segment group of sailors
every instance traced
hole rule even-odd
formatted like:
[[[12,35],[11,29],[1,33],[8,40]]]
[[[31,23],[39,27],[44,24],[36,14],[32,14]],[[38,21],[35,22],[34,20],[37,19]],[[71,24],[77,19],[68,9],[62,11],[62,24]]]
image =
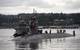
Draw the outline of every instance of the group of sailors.
[[[57,30],[57,33],[66,33],[66,30]]]
[[[66,33],[66,30],[57,30],[57,33]],[[46,34],[48,34],[48,31],[45,31]],[[50,29],[49,34],[51,34],[51,30]]]
[[[58,34],[65,33],[66,33],[66,30],[60,30],[62,29],[58,30],[57,28],[57,32]],[[47,32],[49,31],[45,31],[45,34],[50,34],[51,34],[51,30],[50,29],[49,33]],[[75,36],[75,30],[73,30],[73,36]]]

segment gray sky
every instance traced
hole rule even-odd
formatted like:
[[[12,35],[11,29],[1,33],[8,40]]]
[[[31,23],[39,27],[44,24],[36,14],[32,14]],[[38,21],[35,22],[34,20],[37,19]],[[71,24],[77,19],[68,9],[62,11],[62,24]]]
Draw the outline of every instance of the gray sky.
[[[80,0],[0,0],[0,13],[5,14],[12,14],[25,13],[32,13],[33,8],[34,8],[38,11],[36,12],[43,13],[47,13],[51,12],[56,13],[62,12],[67,13],[73,13],[80,12]]]

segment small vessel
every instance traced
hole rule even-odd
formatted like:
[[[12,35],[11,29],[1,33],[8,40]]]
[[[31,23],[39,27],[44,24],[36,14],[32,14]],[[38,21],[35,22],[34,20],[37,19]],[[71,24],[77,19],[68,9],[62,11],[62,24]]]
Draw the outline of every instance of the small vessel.
[[[22,20],[19,21],[18,25],[14,28],[16,30],[16,33],[13,35],[14,37],[21,37],[20,39],[23,41],[25,41],[21,39],[26,39],[27,41],[31,41],[32,40],[32,41],[35,41],[35,39],[40,40],[40,39],[47,39],[47,38],[63,38],[63,37],[70,37],[74,35],[68,34],[67,33],[64,33],[62,34],[60,33],[59,35],[58,33],[55,34],[54,33],[47,33],[47,34],[45,33],[43,35],[42,30],[40,30],[38,29],[38,20],[35,13],[34,14],[32,17],[31,16],[28,23],[28,26],[25,20],[22,19]],[[19,38],[17,38],[19,40]],[[22,38],[22,37],[24,37]]]
[[[33,16],[30,18],[29,25],[26,24],[26,22],[23,20],[20,21],[20,23],[18,25],[15,29],[16,30],[16,33],[14,34],[14,37],[18,37],[18,36],[21,37],[20,39],[26,39],[27,41],[34,41],[35,39],[40,40],[40,39],[48,39],[48,38],[64,38],[64,37],[72,37],[74,35],[68,34],[68,33],[61,33],[62,31],[60,31],[60,33],[57,32],[57,33],[51,33],[51,30],[50,33],[42,33],[42,31],[38,29],[38,20],[37,20],[36,16]],[[63,32],[65,32],[64,30]],[[16,38],[19,39],[19,38]],[[21,40],[24,41],[24,40]],[[22,37],[23,37],[23,38]]]

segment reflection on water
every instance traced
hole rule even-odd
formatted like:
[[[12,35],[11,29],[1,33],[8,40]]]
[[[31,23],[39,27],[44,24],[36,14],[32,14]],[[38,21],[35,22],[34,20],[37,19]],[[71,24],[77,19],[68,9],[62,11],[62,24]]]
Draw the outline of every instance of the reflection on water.
[[[11,37],[15,32],[15,30],[11,29],[1,29],[0,32],[0,50],[80,50],[80,29],[66,29],[68,33],[72,34],[72,31],[75,30],[76,32],[76,36],[75,37],[61,38],[47,39],[43,39],[40,41],[31,42],[21,41],[12,41],[13,37]],[[55,30],[57,29],[52,29],[51,28],[52,32],[57,32]],[[49,30],[48,29],[44,29],[43,33],[45,30]]]
[[[15,43],[16,47],[16,50],[34,50],[38,49],[38,43],[33,42],[29,43],[23,42],[17,42]]]
[[[30,43],[30,46],[31,50],[35,50],[38,49],[38,43]]]
[[[16,43],[16,50],[80,50],[79,46],[80,48],[80,39],[79,41],[75,41],[75,43],[73,39],[71,40],[67,38],[68,39],[64,38],[58,38],[56,39],[44,39],[40,42],[37,43],[37,42],[26,43],[26,42],[27,41],[23,42],[18,43],[20,42]],[[73,36],[73,38],[74,38],[74,37]]]

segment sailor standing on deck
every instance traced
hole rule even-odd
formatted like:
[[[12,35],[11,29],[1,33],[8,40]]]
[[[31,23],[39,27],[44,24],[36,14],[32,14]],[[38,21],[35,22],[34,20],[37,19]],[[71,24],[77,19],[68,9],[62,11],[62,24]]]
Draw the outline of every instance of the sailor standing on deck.
[[[75,29],[73,32],[73,36],[75,36]]]
[[[50,35],[51,33],[51,28],[50,30]]]
[[[66,30],[63,30],[63,33],[66,33]]]

